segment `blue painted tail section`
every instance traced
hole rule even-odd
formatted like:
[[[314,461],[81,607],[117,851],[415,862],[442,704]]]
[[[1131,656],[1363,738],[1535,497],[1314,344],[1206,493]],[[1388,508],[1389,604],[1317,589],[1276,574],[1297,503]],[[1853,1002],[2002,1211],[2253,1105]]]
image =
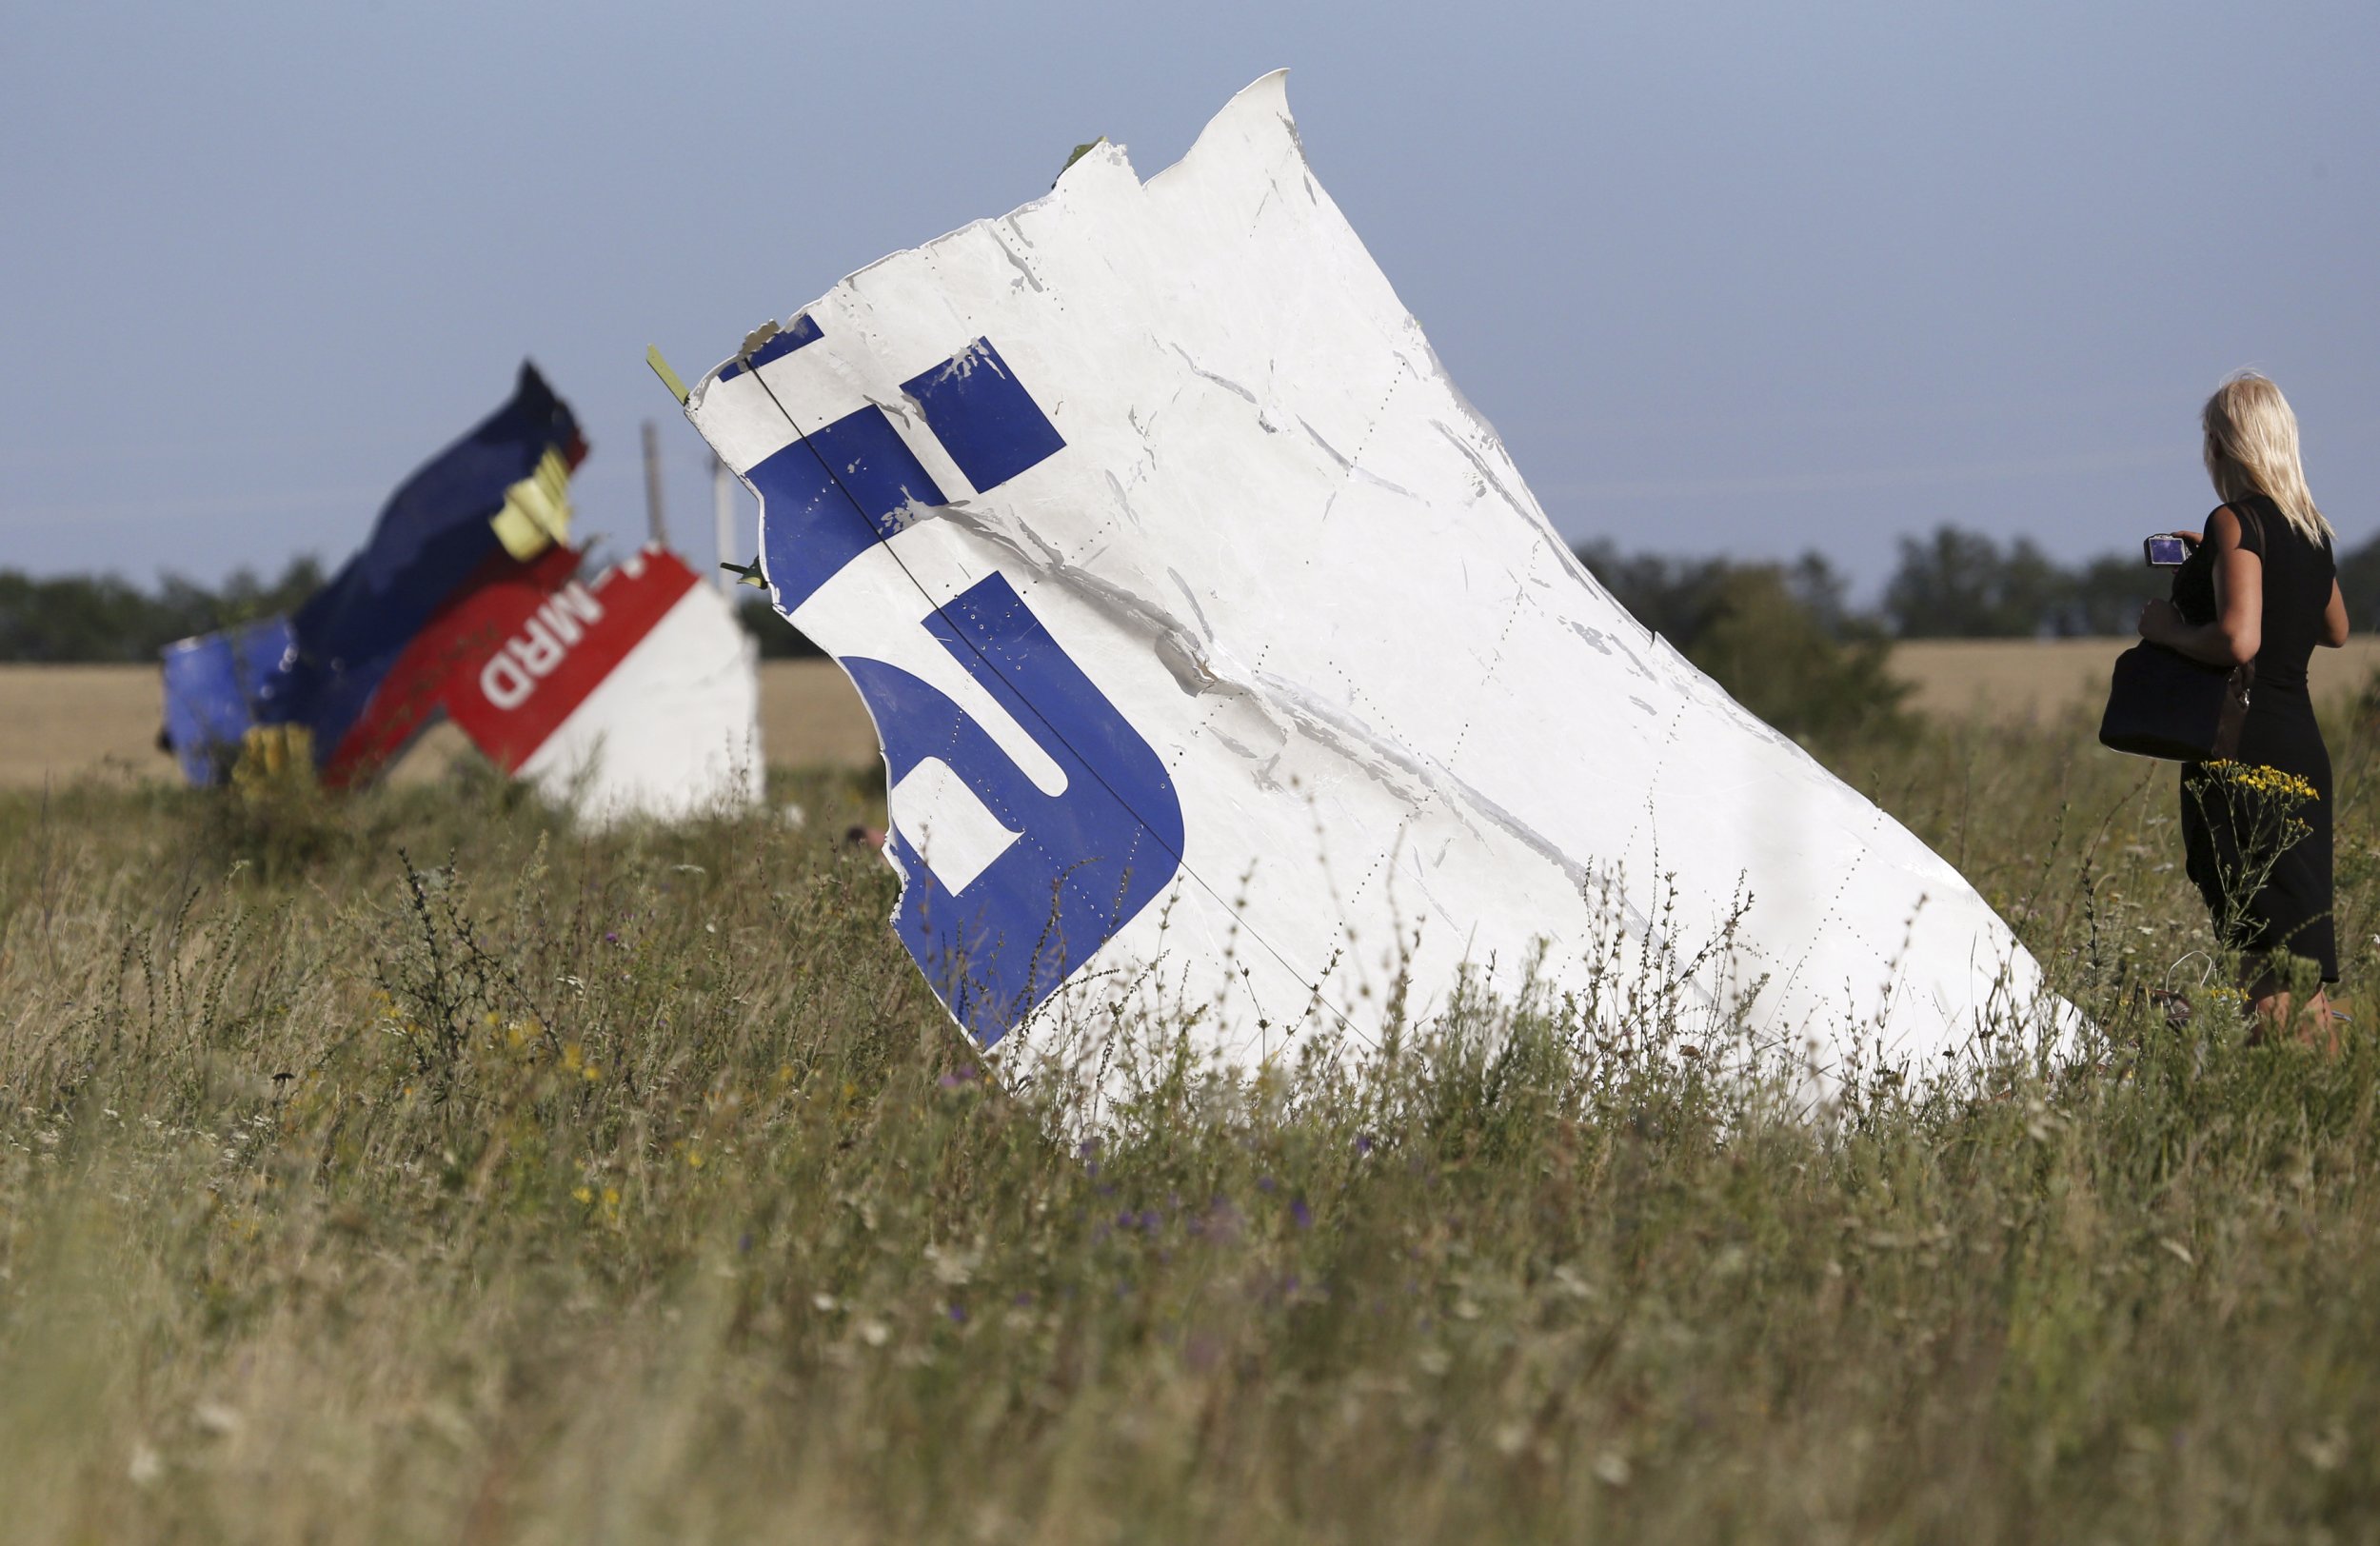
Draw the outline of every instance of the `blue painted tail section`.
[[[283,670],[292,634],[287,620],[277,618],[179,642],[165,648],[162,657],[166,739],[188,782],[201,786],[227,782],[247,730],[258,722],[264,690]]]
[[[188,779],[199,784],[226,782],[247,728],[257,723],[303,725],[310,731],[317,768],[327,767],[360,728],[368,734],[387,715],[374,697],[427,623],[460,595],[516,565],[490,524],[514,486],[530,477],[550,452],[574,466],[586,450],[571,411],[526,362],[509,402],[413,474],[387,501],[366,545],[289,618],[184,641],[164,650],[166,735]]]
[[[574,466],[585,451],[574,415],[531,365],[523,363],[511,400],[416,472],[388,498],[366,545],[289,620],[294,642],[287,670],[266,687],[264,719],[310,726],[318,763],[327,763],[367,712],[387,673],[426,624],[486,564],[507,558],[490,524],[513,485],[530,477],[550,449]]]

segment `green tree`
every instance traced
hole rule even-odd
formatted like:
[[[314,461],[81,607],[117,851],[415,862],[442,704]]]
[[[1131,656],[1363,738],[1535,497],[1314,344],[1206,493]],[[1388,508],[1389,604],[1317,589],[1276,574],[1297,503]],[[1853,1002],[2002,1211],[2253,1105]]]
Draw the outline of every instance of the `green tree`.
[[[2172,571],[2150,569],[2137,552],[2101,555],[2069,576],[2066,597],[2053,621],[2053,631],[2062,636],[2123,636],[2134,633],[2141,606],[2148,599],[2168,595]]]
[[[1850,738],[1898,734],[1909,726],[1903,704],[1910,688],[1887,672],[1891,643],[1874,624],[1845,621],[1839,637],[1795,585],[1792,569],[1765,565],[1732,568],[1716,584],[1709,625],[1682,650],[1690,660],[1724,686],[1742,705],[1774,727],[1797,739],[1837,743]]]
[[[1725,561],[1674,558],[1656,554],[1622,555],[1611,542],[1600,540],[1579,545],[1577,556],[1623,607],[1643,625],[1681,647],[1700,635],[1714,618],[1721,581],[1729,566]]]
[[[1894,633],[1901,637],[2030,637],[2055,631],[2057,617],[2072,589],[2070,578],[2028,539],[2019,537],[2005,548],[1989,537],[1944,525],[1928,539],[1901,539],[1899,564],[1885,590],[1884,610]]]
[[[749,589],[736,591],[738,620],[758,644],[762,659],[819,659],[826,654],[780,613],[766,597]]]
[[[2380,535],[2337,555],[2337,579],[2353,624],[2359,628],[2380,627]]]
[[[1909,723],[1902,706],[1909,689],[1885,670],[1891,644],[1878,624],[1849,608],[1844,580],[1815,551],[1788,565],[1735,565],[1724,560],[1620,555],[1611,544],[1598,542],[1580,547],[1579,558],[1622,605],[1650,629],[1660,634],[1761,720],[1797,739],[1835,741],[1856,736],[1896,733]]]
[[[69,576],[40,580],[13,570],[0,570],[0,661],[41,663],[153,662],[162,647],[179,639],[292,611],[323,585],[323,571],[311,556],[300,556],[270,582],[245,568],[235,571],[217,591],[178,576],[166,575],[152,594],[116,576]]]

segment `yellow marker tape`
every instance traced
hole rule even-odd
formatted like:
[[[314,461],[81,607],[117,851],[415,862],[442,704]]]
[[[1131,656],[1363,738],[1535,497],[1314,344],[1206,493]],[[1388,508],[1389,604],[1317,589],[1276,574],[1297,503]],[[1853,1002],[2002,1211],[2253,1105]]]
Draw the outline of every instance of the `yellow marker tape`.
[[[307,726],[293,724],[250,725],[243,734],[241,752],[232,771],[234,788],[253,792],[275,784],[312,783],[315,773],[311,731]]]
[[[568,496],[569,466],[558,450],[548,447],[531,475],[507,488],[504,505],[489,523],[507,552],[516,560],[528,561],[553,544],[567,541],[571,512]]]
[[[1064,173],[1086,154],[1101,145],[1107,143],[1106,137],[1102,135],[1090,142],[1080,144],[1074,148],[1061,168],[1059,178],[1053,180],[1052,188],[1054,188],[1058,180],[1062,179]]]
[[[682,380],[665,360],[656,346],[648,346],[646,360],[650,367],[683,406],[688,402],[690,393]]]

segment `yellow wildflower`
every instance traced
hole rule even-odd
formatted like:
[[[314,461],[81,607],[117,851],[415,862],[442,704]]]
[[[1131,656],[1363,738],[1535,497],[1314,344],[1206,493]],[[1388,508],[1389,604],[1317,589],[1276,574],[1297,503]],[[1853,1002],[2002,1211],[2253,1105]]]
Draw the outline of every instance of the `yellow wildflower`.
[[[2280,797],[2299,802],[2319,800],[2318,792],[2312,783],[2301,776],[2267,765],[2243,763],[2228,760],[2215,760],[2205,764],[2207,770],[2227,783],[2261,795]]]

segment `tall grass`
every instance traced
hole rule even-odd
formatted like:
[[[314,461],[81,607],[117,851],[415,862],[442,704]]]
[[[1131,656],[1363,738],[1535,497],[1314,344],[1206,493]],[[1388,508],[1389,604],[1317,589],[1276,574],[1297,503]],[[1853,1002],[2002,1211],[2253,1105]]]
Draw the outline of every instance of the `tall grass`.
[[[0,1524],[10,1538],[1052,1540],[2368,1538],[2380,1531],[2380,1224],[2373,1182],[2380,1064],[2364,1005],[2344,1057],[2246,1042],[2180,862],[2171,775],[2095,751],[2067,725],[2033,734],[1951,729],[1835,751],[1835,763],[1976,880],[2106,1033],[2081,1065],[2043,1078],[2014,1060],[1941,1089],[1862,1089],[1831,1122],[1786,1121],[1690,1060],[1482,998],[1362,1065],[1317,1063],[1240,1085],[1161,1060],[1088,1139],[1064,1089],[1006,1090],[958,1040],[886,928],[891,878],[838,836],[876,797],[844,782],[779,780],[811,817],[578,835],[492,779],[325,803],[293,789],[219,800],[105,783],[0,801]],[[2362,741],[2340,736],[2342,934],[2358,976],[2379,902]],[[2145,990],[2172,986],[2192,1012],[2178,1030]]]

